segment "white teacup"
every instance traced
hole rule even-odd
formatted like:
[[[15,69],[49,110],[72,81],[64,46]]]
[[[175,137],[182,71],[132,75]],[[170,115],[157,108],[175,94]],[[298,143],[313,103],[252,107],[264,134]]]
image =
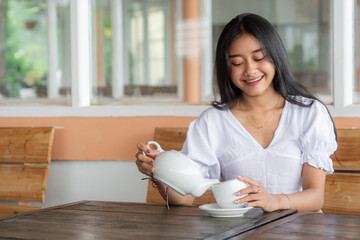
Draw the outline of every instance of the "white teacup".
[[[235,193],[249,186],[248,184],[239,180],[235,178],[236,179],[232,179],[213,185],[211,188],[213,192],[213,194],[218,204],[221,208],[227,209],[236,208],[240,208],[245,206],[246,202],[240,204],[236,204],[234,201],[239,198],[246,196],[247,194],[240,196],[236,196]]]

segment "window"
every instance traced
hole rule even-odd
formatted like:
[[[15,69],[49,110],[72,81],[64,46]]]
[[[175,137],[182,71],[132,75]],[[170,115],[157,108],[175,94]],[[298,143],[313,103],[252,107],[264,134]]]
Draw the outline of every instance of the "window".
[[[39,103],[67,105],[71,103],[67,97],[70,93],[71,79],[69,75],[71,66],[70,55],[70,42],[69,1],[23,0],[8,0],[6,1],[0,1],[0,99],[1,103],[19,103],[24,104],[37,102]]]
[[[174,32],[175,24],[175,1],[163,0],[157,0],[147,1],[143,0],[107,1],[94,0],[93,3],[95,16],[93,18],[93,51],[96,58],[93,58],[95,68],[94,75],[92,104],[120,104],[125,101],[129,102],[136,101],[159,101],[163,99],[166,101],[172,101],[177,100],[177,83],[174,66],[176,61],[174,41],[171,41],[171,32]],[[116,16],[122,17],[121,21],[117,21]],[[113,50],[120,47],[120,53]],[[122,39],[120,42],[115,39]]]
[[[2,0],[0,6],[0,102],[6,109],[0,116],[117,116],[150,115],[196,116],[207,107],[206,103],[213,98],[212,92],[214,84],[213,63],[216,42],[224,24],[237,14],[244,12],[258,13],[271,21],[277,29],[287,50],[291,67],[296,77],[315,92],[328,106],[334,116],[359,116],[360,89],[359,76],[359,31],[354,31],[359,25],[359,0],[196,0],[192,1],[172,0],[91,0],[87,1],[73,0]],[[14,104],[22,106],[23,111],[13,108]]]
[[[356,36],[355,34],[356,40],[355,44],[356,52],[356,65],[354,87],[354,98],[353,100],[355,104],[360,104],[360,29],[359,31],[360,25],[360,0],[356,0],[356,12],[355,16],[356,16],[355,26],[356,24],[355,31]]]

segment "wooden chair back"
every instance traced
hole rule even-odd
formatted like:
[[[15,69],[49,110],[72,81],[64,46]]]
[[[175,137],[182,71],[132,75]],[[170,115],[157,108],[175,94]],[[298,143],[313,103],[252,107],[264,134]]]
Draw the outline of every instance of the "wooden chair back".
[[[338,139],[338,148],[336,154],[339,162],[335,160],[335,155],[332,156],[335,173],[327,176],[325,191],[325,202],[322,210],[326,213],[353,214],[360,215],[360,129],[337,129]]]
[[[17,205],[13,204],[6,204],[0,203],[0,217],[36,210],[42,208],[37,206],[31,206],[31,202],[44,202],[46,192],[47,180],[51,158],[51,153],[53,141],[54,129],[51,127],[10,127],[8,128],[0,128],[0,201],[8,201],[17,202]]]
[[[181,150],[185,141],[187,133],[187,128],[155,128],[154,141],[158,142],[164,150]],[[147,202],[150,203],[166,203],[157,190],[157,189],[153,188],[151,181],[148,185]],[[207,190],[201,197],[195,198],[194,205],[200,205],[210,203],[214,203],[216,202],[211,191]]]

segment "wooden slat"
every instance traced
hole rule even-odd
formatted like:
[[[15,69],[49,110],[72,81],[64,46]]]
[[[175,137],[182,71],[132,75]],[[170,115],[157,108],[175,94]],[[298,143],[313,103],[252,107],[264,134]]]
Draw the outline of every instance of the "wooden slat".
[[[325,195],[325,202],[322,210],[326,213],[332,213],[351,214],[360,215],[360,174],[352,173],[335,173],[331,175],[328,175],[326,180]]]
[[[20,163],[50,163],[51,159],[51,152],[54,132],[54,128],[50,127],[36,127],[32,128],[24,127],[17,127],[15,128],[0,128],[0,162],[13,163],[15,162]]]
[[[154,141],[158,142],[164,150],[181,150],[187,134],[187,128],[155,128]],[[153,188],[150,181],[148,185],[147,202],[150,203],[165,203],[164,199],[162,198],[157,189]],[[216,202],[214,197],[211,191],[207,191],[200,197],[194,199],[194,205],[199,205]]]
[[[340,163],[336,162],[334,154],[330,157],[333,159],[334,169],[337,170],[350,170],[354,171],[355,170],[360,171],[360,129],[337,129],[338,139],[338,148],[336,153]]]
[[[154,137],[154,141],[158,142],[164,150],[181,150],[185,141],[187,134],[187,128],[156,128],[155,130]]]
[[[0,164],[0,200],[9,201],[29,201],[44,202],[45,198],[46,190],[47,178],[49,169],[49,165],[30,165],[8,164]]]
[[[0,217],[4,217],[22,213],[29,212],[41,209],[43,207],[35,206],[28,206],[14,205],[4,204],[0,204]]]

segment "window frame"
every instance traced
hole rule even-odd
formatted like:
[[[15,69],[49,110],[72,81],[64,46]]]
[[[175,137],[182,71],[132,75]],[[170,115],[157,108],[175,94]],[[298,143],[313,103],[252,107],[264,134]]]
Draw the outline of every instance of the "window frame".
[[[91,106],[91,92],[90,88],[91,78],[91,29],[90,25],[91,21],[91,0],[74,0],[70,2],[71,26],[71,46],[72,50],[71,54],[72,66],[71,70],[72,82],[71,106],[41,105],[35,105],[31,104],[23,105],[4,105],[0,113],[0,117],[68,117],[72,116],[87,117],[120,117],[143,116],[172,116],[195,117],[200,115],[210,105],[192,105],[184,103],[180,104],[144,104],[113,106]],[[360,117],[360,105],[352,104],[353,98],[353,82],[355,78],[355,62],[354,51],[356,46],[355,41],[354,30],[356,2],[353,0],[331,0],[332,22],[331,21],[332,32],[332,76],[334,91],[334,103],[328,106],[329,110],[333,117]],[[205,13],[201,20],[201,24],[211,28],[207,25],[211,19],[211,0],[200,0],[201,4],[202,14]],[[124,68],[116,68],[116,76],[124,76]],[[120,46],[116,51],[120,55],[123,51]],[[116,58],[117,64],[122,65],[121,59]],[[124,20],[113,18],[120,24]],[[121,9],[121,4],[112,10]],[[122,34],[118,33],[117,38],[123,38]],[[209,92],[209,87],[202,94]],[[209,70],[207,68],[201,71],[204,72]],[[54,0],[48,0],[49,3]],[[110,0],[113,2],[119,0]]]

